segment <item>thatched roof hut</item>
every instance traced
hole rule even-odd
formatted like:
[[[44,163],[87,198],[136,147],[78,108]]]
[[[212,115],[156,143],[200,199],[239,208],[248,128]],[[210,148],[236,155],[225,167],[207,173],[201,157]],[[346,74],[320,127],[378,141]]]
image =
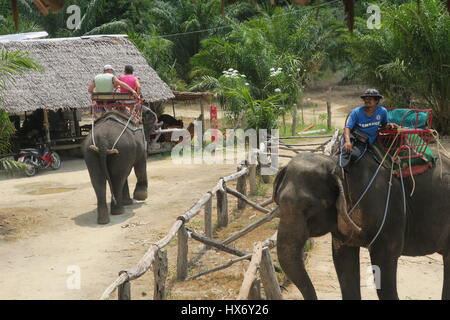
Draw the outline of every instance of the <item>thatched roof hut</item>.
[[[44,68],[43,72],[35,71],[27,72],[17,77],[15,83],[10,85],[5,94],[4,107],[10,112],[32,111],[40,108],[55,110],[61,108],[85,108],[90,106],[90,97],[87,91],[90,82],[96,74],[101,73],[104,65],[109,64],[113,66],[117,72],[121,72],[126,64],[134,65],[135,73],[140,79],[144,98],[150,102],[164,101],[174,97],[168,85],[162,81],[153,69],[149,66],[144,58],[131,42],[122,36],[91,37],[13,41],[0,42],[0,49],[17,50],[27,51],[30,55],[34,59]]]

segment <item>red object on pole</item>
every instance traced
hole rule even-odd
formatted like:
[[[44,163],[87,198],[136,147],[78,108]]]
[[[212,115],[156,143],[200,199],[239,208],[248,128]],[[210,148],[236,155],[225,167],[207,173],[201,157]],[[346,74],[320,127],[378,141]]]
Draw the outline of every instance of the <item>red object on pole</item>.
[[[219,140],[218,137],[219,132],[218,131],[218,123],[217,106],[211,105],[210,108],[210,126],[212,130],[212,142],[218,141]]]

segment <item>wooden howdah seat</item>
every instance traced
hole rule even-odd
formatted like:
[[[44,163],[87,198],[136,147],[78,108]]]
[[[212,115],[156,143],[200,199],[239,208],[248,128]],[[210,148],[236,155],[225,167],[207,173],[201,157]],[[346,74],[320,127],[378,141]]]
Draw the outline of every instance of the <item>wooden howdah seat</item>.
[[[93,93],[91,97],[92,101],[92,105],[91,106],[92,110],[104,112],[115,110],[121,112],[130,116],[132,115],[132,122],[142,122],[142,115],[141,115],[143,100],[139,98],[137,100],[132,93],[128,93],[112,92],[110,93]]]

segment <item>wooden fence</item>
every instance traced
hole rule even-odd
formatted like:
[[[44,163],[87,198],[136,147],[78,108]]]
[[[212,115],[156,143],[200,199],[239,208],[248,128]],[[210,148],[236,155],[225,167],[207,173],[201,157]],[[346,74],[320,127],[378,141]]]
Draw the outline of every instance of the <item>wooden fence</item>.
[[[117,288],[119,300],[131,300],[131,282],[140,277],[152,267],[154,274],[154,300],[165,299],[166,295],[166,280],[168,272],[168,264],[167,253],[164,249],[173,238],[177,237],[177,246],[176,279],[180,281],[194,279],[229,267],[235,263],[244,260],[251,260],[237,299],[255,299],[260,298],[260,289],[262,281],[267,299],[281,299],[281,295],[269,249],[276,245],[276,233],[270,238],[264,241],[256,243],[252,254],[230,247],[229,244],[278,216],[278,206],[271,210],[265,208],[274,201],[270,199],[258,204],[247,197],[247,180],[248,182],[250,195],[256,195],[257,164],[244,161],[238,167],[236,173],[220,179],[216,186],[206,193],[188,210],[177,218],[165,237],[153,244],[135,266],[129,269],[120,271],[118,277],[103,293],[100,299],[107,300]],[[217,228],[227,227],[229,209],[228,195],[237,197],[237,209],[244,209],[247,205],[265,214],[264,216],[245,228],[233,234],[223,241],[213,240],[212,209],[212,204],[215,195],[217,206]],[[223,265],[188,277],[188,253],[189,247],[188,238],[201,242],[205,245],[201,252],[213,248],[238,256]],[[188,228],[189,221],[203,211],[204,213],[204,233],[200,234]],[[318,147],[313,152],[326,150],[337,134],[336,132],[326,143],[310,144]],[[308,145],[278,143],[296,153],[309,150],[298,150],[297,146],[303,147]],[[267,153],[267,147],[273,146],[274,140],[270,140],[254,152],[258,154]],[[231,188],[226,184],[237,179],[236,189]],[[317,137],[281,137],[278,139],[303,138],[315,138]],[[256,279],[258,269],[261,280]],[[320,136],[321,139],[328,136]]]

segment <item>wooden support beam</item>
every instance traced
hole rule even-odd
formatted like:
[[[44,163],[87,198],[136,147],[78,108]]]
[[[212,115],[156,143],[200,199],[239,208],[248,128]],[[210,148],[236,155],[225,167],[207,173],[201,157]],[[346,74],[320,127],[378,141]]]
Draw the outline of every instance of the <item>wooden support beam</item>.
[[[211,239],[208,239],[201,235],[196,233],[193,231],[189,229],[187,229],[192,239],[196,240],[205,244],[216,248],[222,251],[241,257],[247,255],[247,253],[227,246],[222,243],[219,242]]]
[[[245,260],[251,259],[252,254],[248,254],[239,258],[231,259],[226,263],[222,265],[209,270],[205,271],[193,276],[188,278],[187,280],[192,280],[211,273],[219,271],[225,269],[238,262]]]
[[[239,192],[228,187],[225,187],[226,192],[236,197],[241,201],[247,204],[248,204],[259,211],[260,211],[267,214],[268,213],[271,211],[262,207],[256,203],[250,200],[244,195]]]
[[[266,299],[271,300],[281,300],[282,296],[279,284],[275,273],[275,269],[271,259],[270,252],[268,248],[264,248],[262,251],[260,274],[266,296]]]
[[[154,268],[153,266],[154,272],[154,291],[153,300],[164,300],[166,297],[166,280],[168,272],[168,262],[167,255],[166,251],[158,250],[155,255]]]
[[[254,246],[252,257],[250,264],[244,276],[244,280],[243,281],[238,295],[237,300],[245,300],[249,299],[250,291],[256,278],[256,274],[259,268],[262,256],[262,246],[261,242],[257,242]]]
[[[331,130],[331,122],[332,118],[331,120],[332,115],[331,110],[331,104],[328,100],[326,103],[327,105],[327,130]]]
[[[258,220],[254,223],[239,231],[229,237],[221,243],[225,245],[230,243],[238,239],[253,230],[266,223],[270,221],[274,218],[278,216],[279,212],[279,208],[277,207],[277,208],[273,209],[270,214],[267,215]]]
[[[182,281],[186,279],[187,275],[188,255],[188,235],[186,227],[183,225],[179,228],[178,235],[178,241],[177,264],[177,280],[178,280]]]

